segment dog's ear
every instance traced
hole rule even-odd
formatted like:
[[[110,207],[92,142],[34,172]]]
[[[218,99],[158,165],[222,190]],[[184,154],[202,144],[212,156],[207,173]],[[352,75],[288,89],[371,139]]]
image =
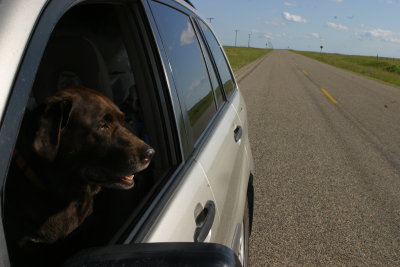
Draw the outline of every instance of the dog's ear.
[[[36,133],[35,138],[33,142],[33,147],[37,154],[42,157],[49,161],[53,161],[57,154],[60,142],[61,133],[67,124],[69,119],[72,107],[72,99],[68,98],[62,98],[54,97],[49,99],[45,105],[44,110],[39,120],[39,127]]]

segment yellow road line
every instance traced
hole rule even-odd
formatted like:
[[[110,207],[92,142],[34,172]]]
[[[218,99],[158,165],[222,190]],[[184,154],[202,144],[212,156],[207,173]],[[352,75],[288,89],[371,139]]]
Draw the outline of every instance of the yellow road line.
[[[302,73],[303,71],[304,75],[308,76],[309,75],[308,72],[307,72],[303,70]]]
[[[321,90],[326,96],[329,100],[335,104],[339,104],[338,103],[325,89],[321,88]]]

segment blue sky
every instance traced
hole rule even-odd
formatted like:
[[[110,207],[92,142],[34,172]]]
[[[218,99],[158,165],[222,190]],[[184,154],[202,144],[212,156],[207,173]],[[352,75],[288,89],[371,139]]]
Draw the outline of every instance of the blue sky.
[[[224,45],[235,45],[235,30],[239,30],[237,34],[237,46],[248,46],[249,33],[251,34],[250,47],[266,47],[267,43],[278,49],[286,48],[311,51],[319,51],[322,44],[324,47],[323,51],[333,53],[379,56],[400,58],[400,0],[191,0],[201,14],[206,18],[214,18],[211,23],[219,38]]]

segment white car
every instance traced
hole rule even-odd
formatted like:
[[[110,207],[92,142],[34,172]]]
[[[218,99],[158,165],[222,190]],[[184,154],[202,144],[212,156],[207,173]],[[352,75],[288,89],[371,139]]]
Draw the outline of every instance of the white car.
[[[227,265],[247,265],[249,235],[252,221],[254,165],[248,138],[248,124],[245,104],[221,45],[205,20],[199,16],[189,1],[152,0],[0,0],[0,7],[0,160],[0,177],[2,188],[0,232],[0,266],[23,266],[20,255],[10,243],[8,237],[15,224],[8,216],[18,214],[19,210],[9,206],[8,198],[14,194],[9,187],[12,177],[9,170],[16,160],[19,139],[25,135],[20,125],[45,99],[71,84],[93,88],[111,99],[125,114],[125,123],[138,136],[155,149],[156,153],[150,166],[135,177],[135,186],[129,190],[104,189],[94,198],[93,213],[72,233],[53,247],[31,255],[28,265],[53,266],[67,262],[66,266],[144,266],[171,265],[218,266],[225,261]]]

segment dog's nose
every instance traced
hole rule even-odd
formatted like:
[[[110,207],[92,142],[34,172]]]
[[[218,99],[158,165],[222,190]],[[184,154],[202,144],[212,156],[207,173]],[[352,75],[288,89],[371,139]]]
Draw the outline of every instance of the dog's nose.
[[[148,149],[144,152],[144,161],[150,161],[154,154],[155,154],[155,150],[152,148]]]

